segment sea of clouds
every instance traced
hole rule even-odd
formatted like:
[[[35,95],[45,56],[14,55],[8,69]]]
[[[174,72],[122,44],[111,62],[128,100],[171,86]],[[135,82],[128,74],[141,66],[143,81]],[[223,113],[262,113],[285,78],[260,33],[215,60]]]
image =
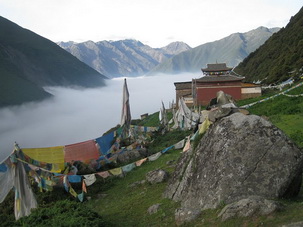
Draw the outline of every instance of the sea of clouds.
[[[23,105],[0,109],[0,161],[7,157],[12,151],[14,142],[17,142],[21,148],[27,148],[44,147],[66,145],[97,138],[109,129],[120,123],[122,104],[122,93],[124,78],[115,78],[107,81],[107,86],[99,88],[89,89],[81,89],[58,87],[48,87],[44,89],[53,94],[52,98],[41,102],[29,103]],[[160,110],[162,100],[168,109],[169,102],[175,101],[175,89],[174,82],[191,81],[191,79],[202,76],[198,74],[180,74],[178,75],[170,75],[144,76],[133,78],[127,78],[127,83],[130,96],[130,104],[132,119],[139,119],[141,114],[147,113],[151,114]]]

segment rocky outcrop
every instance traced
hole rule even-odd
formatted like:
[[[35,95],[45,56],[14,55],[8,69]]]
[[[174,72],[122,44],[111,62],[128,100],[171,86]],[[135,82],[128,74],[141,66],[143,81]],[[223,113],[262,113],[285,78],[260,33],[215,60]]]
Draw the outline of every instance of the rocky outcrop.
[[[117,163],[121,164],[126,163],[128,163],[140,159],[138,158],[143,158],[147,156],[148,156],[148,151],[144,148],[140,148],[142,149],[135,149],[126,151],[119,154],[118,153],[117,159]]]
[[[176,169],[172,176],[164,193],[165,197],[170,198],[176,201],[181,201],[181,205],[183,209],[200,210],[211,208],[217,208],[221,203],[229,204],[253,196],[259,196],[264,198],[271,199],[296,196],[299,191],[301,183],[302,169],[302,152],[282,131],[263,118],[253,115],[246,115],[239,113],[234,113],[215,122],[208,130],[200,142],[196,149],[183,154],[177,164]]]
[[[192,210],[188,208],[178,208],[180,209],[176,209],[175,213],[175,217],[176,225],[178,226],[183,224],[187,222],[190,222],[197,218],[201,213],[201,211],[197,210]]]
[[[163,182],[167,180],[169,175],[167,174],[169,173],[164,170],[160,169],[156,169],[156,170],[151,171],[146,174],[146,181],[150,183],[150,184],[154,184]]]
[[[161,204],[155,204],[151,206],[150,206],[147,211],[147,213],[151,215],[152,214],[157,213],[159,209]]]
[[[219,214],[218,217],[221,217],[223,221],[235,217],[247,217],[255,215],[268,215],[274,212],[281,210],[283,207],[281,204],[275,201],[265,199],[261,197],[255,196],[248,197],[250,198],[240,200],[240,201],[225,206]]]
[[[282,225],[282,227],[302,227],[303,225],[303,221],[299,221],[301,222],[289,223],[291,224]]]

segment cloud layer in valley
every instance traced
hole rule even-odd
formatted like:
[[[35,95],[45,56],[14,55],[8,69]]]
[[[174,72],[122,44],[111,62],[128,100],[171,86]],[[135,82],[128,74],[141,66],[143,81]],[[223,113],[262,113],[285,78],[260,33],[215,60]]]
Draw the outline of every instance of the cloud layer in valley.
[[[58,87],[50,87],[45,89],[54,95],[54,97],[39,103],[30,103],[19,106],[0,109],[0,160],[4,159],[12,151],[15,140],[19,144],[21,148],[42,147],[66,145],[96,138],[100,136],[109,129],[120,123],[122,103],[122,98],[123,78],[108,80],[106,87],[94,89],[78,89]],[[139,119],[141,114],[148,113],[150,114],[159,111],[162,99],[167,108],[170,101],[175,100],[175,91],[174,82],[187,81],[202,76],[194,74],[184,74],[180,75],[161,75],[149,77],[128,78],[127,82],[130,95],[130,103],[132,119]]]

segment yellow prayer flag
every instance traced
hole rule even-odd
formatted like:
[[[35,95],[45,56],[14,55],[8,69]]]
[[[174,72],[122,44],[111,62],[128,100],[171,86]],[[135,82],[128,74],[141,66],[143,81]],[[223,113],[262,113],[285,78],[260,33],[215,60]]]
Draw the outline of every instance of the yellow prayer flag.
[[[199,134],[202,134],[206,132],[209,127],[212,123],[212,121],[211,123],[207,117],[199,127]]]
[[[77,194],[71,186],[69,189],[70,194],[75,197],[77,197]]]
[[[56,164],[55,168],[57,173],[58,172],[64,169],[64,146],[58,146],[54,147],[36,148],[23,148],[22,151],[31,158],[38,161],[52,164]]]
[[[122,168],[120,167],[118,168],[117,168],[109,170],[109,172],[113,175],[118,175],[122,174]]]

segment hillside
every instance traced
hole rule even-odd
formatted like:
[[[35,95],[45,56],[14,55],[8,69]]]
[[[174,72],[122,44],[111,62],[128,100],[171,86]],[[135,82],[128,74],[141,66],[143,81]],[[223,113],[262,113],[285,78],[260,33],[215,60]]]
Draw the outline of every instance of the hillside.
[[[146,182],[138,183],[144,180],[147,172],[160,168],[172,173],[175,167],[174,165],[177,161],[181,154],[181,150],[170,150],[155,161],[147,162],[128,173],[123,178],[117,177],[105,179],[98,177],[96,182],[88,188],[87,200],[82,203],[78,203],[74,202],[75,198],[65,192],[63,188],[54,188],[54,191],[41,193],[37,191],[40,207],[29,216],[22,219],[18,222],[14,222],[13,211],[13,193],[0,206],[3,211],[0,216],[0,220],[4,223],[11,226],[26,226],[27,224],[40,223],[49,224],[60,223],[61,216],[61,226],[65,223],[77,223],[105,222],[107,226],[175,226],[174,214],[175,210],[179,207],[179,203],[163,198],[162,194],[168,184],[165,182],[154,184],[150,184]],[[303,209],[302,210],[303,194],[302,189],[299,195],[296,199],[281,199],[280,201],[284,206],[283,210],[267,216],[257,216],[242,218],[234,218],[223,222],[217,217],[224,204],[220,208],[206,210],[194,221],[184,226],[247,226],[248,222],[250,226],[280,226],[295,222],[302,221]],[[302,149],[303,129],[303,121],[301,116],[303,112],[303,97],[288,97],[283,95],[256,105],[248,109],[253,114],[263,115],[280,128],[298,144]],[[190,131],[176,131],[154,136],[155,141],[154,145],[149,147],[151,153],[156,152],[178,141],[191,133]],[[154,113],[138,124],[143,123],[147,125],[159,126],[158,113]],[[239,106],[244,104],[251,103],[256,101],[273,95],[280,91],[271,90],[265,94],[265,96],[239,102]],[[147,210],[152,204],[161,204],[159,209],[156,213],[148,214]],[[295,95],[302,94],[303,88],[302,86],[287,93],[290,95]],[[89,216],[80,215],[81,219],[72,213],[77,213],[81,212]],[[70,208],[65,210],[59,208],[63,205],[70,205]],[[75,186],[77,192],[81,191],[81,185]],[[68,212],[73,208],[75,212]],[[94,218],[89,217],[94,214]]]
[[[58,45],[72,54],[82,61],[96,70],[110,78],[114,77],[133,76],[143,75],[144,74],[160,63],[169,58],[184,51],[191,49],[188,45],[182,42],[174,42],[162,48],[153,48],[140,42],[135,40],[127,39],[128,40],[110,41],[102,41],[98,42],[88,41],[80,43],[70,42],[59,42]]]
[[[94,222],[97,226],[96,222],[109,226],[175,226],[175,210],[181,205],[177,202],[163,198],[163,192],[167,186],[167,182],[152,184],[144,182],[147,172],[161,168],[172,174],[178,159],[183,151],[171,149],[154,161],[149,161],[129,172],[123,177],[112,177],[104,179],[98,176],[96,182],[87,188],[86,200],[82,203],[76,202],[73,196],[65,192],[63,188],[56,188],[52,191],[41,193],[37,187],[35,193],[38,198],[39,208],[33,211],[29,217],[25,217],[15,223],[13,209],[14,194],[12,193],[0,206],[1,211],[0,218],[5,226],[25,226],[34,224],[52,225],[59,224],[69,226],[83,225]],[[224,205],[216,209],[204,210],[198,218],[184,226],[247,226],[248,222],[250,226],[280,226],[295,222],[302,221],[303,210],[302,206],[303,198],[302,187],[299,196],[294,199],[282,199],[278,201],[284,205],[283,210],[270,215],[239,218],[235,218],[222,222],[218,215]],[[303,97],[289,97],[282,95],[249,108],[250,113],[264,116],[281,129],[303,149],[303,120],[301,116],[303,112]],[[155,153],[179,141],[192,132],[177,130],[163,134],[159,133],[153,136],[153,142],[148,148],[150,153]],[[154,126],[159,126],[158,112],[141,121],[137,120],[137,125]],[[237,103],[238,106],[254,102],[274,95],[281,91],[269,90],[264,96],[252,99],[242,100]],[[148,214],[147,209],[154,204],[160,204],[160,208],[156,213]],[[298,95],[303,93],[303,85],[287,93],[289,95]],[[78,194],[81,190],[81,184],[75,184],[74,187]]]
[[[167,60],[160,64],[150,71],[150,75],[158,73],[162,73],[173,74],[183,72],[191,72],[195,73],[200,72],[201,68],[206,66],[207,63],[223,62],[227,63],[228,66],[233,67],[240,63],[248,54],[255,50],[267,40],[273,33],[278,31],[280,28],[274,28],[270,29],[263,27],[258,28],[245,33],[234,33],[229,36],[222,39],[204,44],[181,53]]]
[[[244,76],[245,76],[247,81],[254,81],[261,80],[265,83],[269,84],[285,80],[292,76],[297,76],[302,74],[303,60],[303,8],[301,8],[299,12],[294,16],[290,20],[286,27],[281,29],[280,31],[276,33],[270,38],[259,48],[248,56],[239,66],[235,68],[235,72]]]
[[[0,92],[0,107],[8,105],[17,105],[26,102],[40,100],[50,96],[51,95],[43,90],[42,86],[74,86],[91,87],[102,86],[106,77],[100,74],[70,54],[63,50],[54,43],[2,17],[0,17],[0,73],[1,77]]]

